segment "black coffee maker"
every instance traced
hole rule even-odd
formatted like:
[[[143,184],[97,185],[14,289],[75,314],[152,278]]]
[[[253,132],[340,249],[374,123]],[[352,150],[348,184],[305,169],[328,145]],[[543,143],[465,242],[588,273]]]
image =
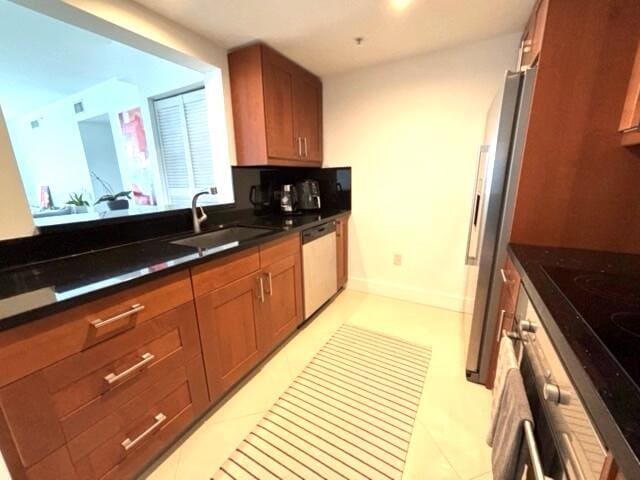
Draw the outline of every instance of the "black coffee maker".
[[[297,182],[295,186],[297,193],[297,200],[298,202],[297,207],[301,210],[317,210],[321,208],[321,203],[319,182],[316,180],[302,180],[304,181]]]

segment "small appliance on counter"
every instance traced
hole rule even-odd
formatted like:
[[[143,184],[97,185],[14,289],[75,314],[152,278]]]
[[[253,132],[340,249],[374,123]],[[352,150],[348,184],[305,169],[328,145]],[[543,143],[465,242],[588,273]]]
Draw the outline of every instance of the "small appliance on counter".
[[[316,180],[305,180],[296,183],[295,187],[297,192],[298,202],[298,208],[302,210],[316,210],[321,208],[321,204],[319,182]]]
[[[293,184],[283,184],[280,199],[280,204],[281,212],[285,214],[293,214],[297,212],[298,206],[298,198],[296,190]]]

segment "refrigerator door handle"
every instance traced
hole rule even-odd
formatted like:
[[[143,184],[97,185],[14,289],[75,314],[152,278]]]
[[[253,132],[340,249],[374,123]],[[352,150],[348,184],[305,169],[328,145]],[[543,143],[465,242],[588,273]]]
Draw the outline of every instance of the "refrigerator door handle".
[[[478,254],[480,239],[480,235],[482,223],[482,214],[481,209],[483,198],[484,179],[486,163],[486,156],[489,151],[490,145],[482,145],[479,150],[475,188],[472,203],[472,207],[469,224],[467,245],[465,261],[465,265],[476,265],[478,260]]]

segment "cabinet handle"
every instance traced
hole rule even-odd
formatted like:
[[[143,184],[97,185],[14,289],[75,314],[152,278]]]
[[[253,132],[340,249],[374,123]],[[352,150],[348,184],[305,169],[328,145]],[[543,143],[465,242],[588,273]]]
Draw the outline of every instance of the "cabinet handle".
[[[501,267],[500,272],[503,283],[509,285],[514,283],[514,281],[509,279],[506,274],[506,271],[502,268]]]
[[[130,438],[126,438],[121,444],[125,451],[128,451],[145,438],[156,430],[162,423],[166,421],[167,417],[163,413],[159,413],[154,417],[155,421],[153,425],[152,425],[139,435],[139,436],[132,440]]]
[[[303,155],[302,154],[302,137],[297,137],[298,157],[299,155],[300,159]]]
[[[155,356],[148,351],[141,356],[141,361],[132,366],[119,374],[111,373],[104,377],[104,379],[109,386],[121,380],[131,374],[137,371],[151,362],[155,359]]]
[[[261,274],[258,278],[259,286],[259,292],[258,297],[261,303],[265,303],[264,286],[264,282],[263,277]]]
[[[304,154],[305,158],[308,158],[308,146],[307,137],[304,137]]]
[[[133,315],[145,309],[145,306],[141,304],[133,304],[128,311],[121,313],[106,319],[105,320],[99,319],[92,320],[90,323],[94,328],[98,329]]]
[[[273,296],[272,279],[272,273],[270,272],[267,273],[269,284],[269,295],[272,296]]]
[[[496,342],[499,342],[501,338],[502,333],[504,330],[502,327],[504,323],[505,316],[507,315],[507,311],[505,309],[501,309],[499,320],[499,329],[498,327]],[[512,316],[514,314],[510,313],[508,315]]]

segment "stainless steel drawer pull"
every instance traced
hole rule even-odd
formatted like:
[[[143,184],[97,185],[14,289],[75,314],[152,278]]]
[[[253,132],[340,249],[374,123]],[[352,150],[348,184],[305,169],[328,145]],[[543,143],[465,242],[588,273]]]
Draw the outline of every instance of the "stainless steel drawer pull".
[[[262,275],[261,274],[258,278],[259,284],[259,292],[258,297],[261,303],[265,303],[264,284],[264,280]]]
[[[167,417],[163,413],[159,413],[154,417],[155,421],[154,424],[147,429],[134,439],[126,438],[121,444],[125,451],[128,451],[145,438],[159,428],[162,423],[166,421]]]
[[[127,311],[108,318],[104,320],[100,319],[95,319],[90,322],[92,326],[96,328],[100,328],[108,325],[117,321],[135,314],[145,309],[145,306],[141,304],[134,304]]]
[[[502,267],[500,270],[501,277],[504,284],[513,284],[514,282],[514,281],[509,279],[507,275],[505,270]]]
[[[273,296],[273,291],[272,278],[272,274],[273,273],[269,272],[266,274],[268,275],[269,289],[269,295],[272,296]]]
[[[121,380],[131,374],[139,370],[144,367],[155,359],[154,355],[148,352],[141,356],[141,361],[132,366],[119,374],[111,373],[104,377],[104,379],[107,383],[107,384],[111,385]]]

